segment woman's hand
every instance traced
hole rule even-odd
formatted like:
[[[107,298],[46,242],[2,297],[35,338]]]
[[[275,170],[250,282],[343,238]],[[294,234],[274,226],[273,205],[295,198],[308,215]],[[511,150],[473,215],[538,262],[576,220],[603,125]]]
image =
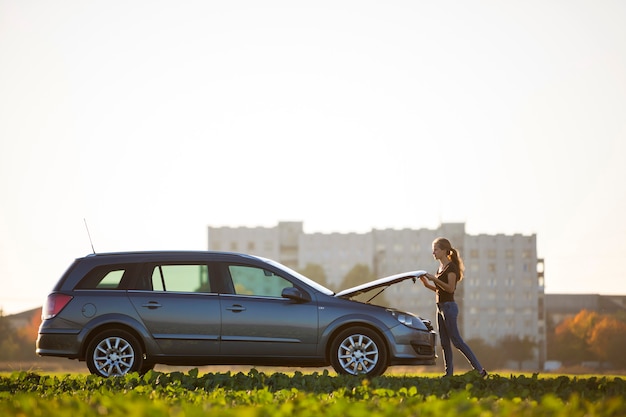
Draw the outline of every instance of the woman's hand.
[[[429,280],[430,281],[434,281],[435,277],[431,274],[429,273],[427,273],[423,275],[420,278],[420,279],[425,278]]]

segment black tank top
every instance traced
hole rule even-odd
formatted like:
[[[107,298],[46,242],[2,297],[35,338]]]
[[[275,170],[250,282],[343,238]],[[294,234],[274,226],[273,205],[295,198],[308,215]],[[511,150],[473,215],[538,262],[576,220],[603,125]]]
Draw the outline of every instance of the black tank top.
[[[448,274],[453,273],[456,275],[456,280],[458,284],[459,270],[457,265],[450,261],[443,269],[442,271],[437,273],[436,276],[439,279],[444,282],[449,283],[448,278]],[[436,303],[442,303],[452,301],[454,301],[454,292],[450,293],[446,291],[438,285],[436,285]]]

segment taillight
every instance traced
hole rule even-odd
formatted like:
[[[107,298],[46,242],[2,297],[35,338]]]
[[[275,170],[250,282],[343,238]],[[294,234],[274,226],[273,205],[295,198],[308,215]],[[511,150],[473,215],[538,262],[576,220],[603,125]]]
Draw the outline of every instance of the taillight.
[[[61,312],[61,311],[70,301],[74,297],[64,294],[55,293],[49,295],[46,300],[43,307],[42,312],[42,320],[50,319],[54,317]]]

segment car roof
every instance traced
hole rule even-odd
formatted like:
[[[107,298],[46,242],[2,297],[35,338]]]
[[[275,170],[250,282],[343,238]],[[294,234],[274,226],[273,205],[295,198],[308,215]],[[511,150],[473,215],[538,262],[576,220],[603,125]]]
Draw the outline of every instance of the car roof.
[[[182,259],[197,258],[231,258],[236,257],[259,260],[263,260],[260,257],[252,255],[234,252],[218,251],[183,250],[149,250],[145,251],[127,251],[113,252],[93,253],[87,255],[80,259],[109,259],[118,258],[126,260],[131,260],[128,258],[135,258],[139,260],[169,258],[178,258]]]
[[[226,254],[246,256],[253,257],[257,256],[237,252],[221,251],[192,250],[141,250],[139,251],[126,251],[106,252],[92,253],[85,256],[86,257],[110,256],[127,255],[153,255],[186,254]]]

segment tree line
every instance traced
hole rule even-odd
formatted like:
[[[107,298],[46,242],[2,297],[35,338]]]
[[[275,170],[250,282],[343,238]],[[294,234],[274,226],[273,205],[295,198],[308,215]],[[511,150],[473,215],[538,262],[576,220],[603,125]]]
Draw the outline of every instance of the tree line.
[[[8,317],[3,315],[0,309],[0,333],[2,336],[0,339],[0,361],[29,361],[37,358],[35,351],[35,343],[37,338],[39,326],[41,322],[41,308],[34,311],[26,325],[16,328]]]
[[[584,309],[574,316],[567,318],[557,325],[554,330],[548,333],[548,359],[560,360],[566,365],[572,365],[584,362],[596,362],[608,368],[626,369],[626,355],[624,355],[624,347],[626,347],[626,313],[604,314]]]

